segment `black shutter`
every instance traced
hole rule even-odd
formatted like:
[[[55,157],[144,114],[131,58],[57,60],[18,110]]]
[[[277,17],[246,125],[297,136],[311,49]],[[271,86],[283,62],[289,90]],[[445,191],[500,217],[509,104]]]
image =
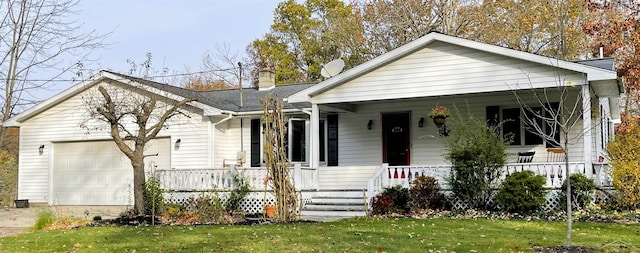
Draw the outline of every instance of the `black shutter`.
[[[261,136],[260,125],[260,119],[252,119],[251,122],[251,159],[250,163],[251,167],[260,167],[261,162],[260,159],[260,140]]]
[[[327,150],[328,148],[327,165],[330,166],[338,166],[338,114],[327,115],[327,134],[328,132],[327,141]]]

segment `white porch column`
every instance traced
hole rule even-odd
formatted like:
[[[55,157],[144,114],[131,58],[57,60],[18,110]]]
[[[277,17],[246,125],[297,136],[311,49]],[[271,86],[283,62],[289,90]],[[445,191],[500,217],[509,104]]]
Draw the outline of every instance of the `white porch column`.
[[[585,166],[585,170],[591,172],[592,168],[592,130],[591,107],[591,101],[589,85],[588,83],[582,86],[582,95],[583,113],[582,117],[583,121],[583,153]]]
[[[310,127],[311,131],[310,144],[311,149],[310,156],[310,168],[319,168],[319,145],[321,140],[319,138],[319,109],[316,103],[312,104],[312,109],[310,119]]]

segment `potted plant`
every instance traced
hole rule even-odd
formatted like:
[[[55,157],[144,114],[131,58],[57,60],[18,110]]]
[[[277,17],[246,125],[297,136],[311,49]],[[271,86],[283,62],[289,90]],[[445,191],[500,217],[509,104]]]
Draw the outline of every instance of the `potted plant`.
[[[442,105],[434,107],[430,112],[429,115],[437,126],[441,126],[445,123],[445,119],[450,116],[451,116],[449,109]]]

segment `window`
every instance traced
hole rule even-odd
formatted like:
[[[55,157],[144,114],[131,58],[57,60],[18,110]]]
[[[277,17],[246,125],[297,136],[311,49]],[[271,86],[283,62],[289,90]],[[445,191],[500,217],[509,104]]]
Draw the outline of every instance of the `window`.
[[[308,162],[310,149],[309,142],[310,135],[309,126],[309,122],[307,119],[291,118],[288,124],[287,156],[291,162]],[[337,115],[328,115],[326,119],[321,119],[318,126],[319,134],[319,162],[325,162],[330,166],[337,166]],[[264,128],[259,119],[251,119],[251,159],[250,163],[252,167],[259,167],[262,160],[261,142],[264,137],[261,128]]]
[[[290,161],[295,162],[305,162],[307,159],[307,140],[306,121],[302,119],[291,119],[290,124],[291,128],[289,130],[289,157]]]
[[[559,142],[558,128],[554,128],[552,124],[547,124],[541,119],[534,116],[536,114],[544,114],[542,107],[531,107],[531,111],[518,108],[501,108],[497,106],[488,106],[486,109],[487,123],[496,126],[502,121],[501,132],[504,138],[511,140],[511,145],[539,145],[545,143],[544,138],[536,133],[536,129],[543,129],[544,133],[549,133],[555,129],[556,133],[553,134],[554,138]],[[554,145],[550,142],[546,142],[546,147],[554,147]],[[525,120],[527,118],[532,119],[534,126]],[[551,108],[554,106],[552,103]]]

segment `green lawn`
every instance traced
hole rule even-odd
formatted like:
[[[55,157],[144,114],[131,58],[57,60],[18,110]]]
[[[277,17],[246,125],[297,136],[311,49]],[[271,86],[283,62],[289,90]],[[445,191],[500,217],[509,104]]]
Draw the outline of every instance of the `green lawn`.
[[[274,224],[253,226],[227,226],[223,225],[203,226],[114,227],[89,227],[71,230],[34,232],[12,237],[0,238],[0,252],[134,252],[208,252],[375,252],[378,246],[386,252],[452,252],[530,252],[532,246],[542,246],[561,245],[565,244],[566,224],[561,222],[533,222],[478,219],[388,219],[360,218],[323,223]],[[603,252],[640,252],[640,225],[605,224],[601,223],[574,223],[573,244],[594,247]]]

